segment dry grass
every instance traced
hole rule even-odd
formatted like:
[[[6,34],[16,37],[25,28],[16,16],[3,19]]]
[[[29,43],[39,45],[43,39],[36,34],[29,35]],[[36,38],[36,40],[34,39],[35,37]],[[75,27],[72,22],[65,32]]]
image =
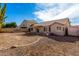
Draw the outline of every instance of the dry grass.
[[[63,56],[68,55],[68,56],[73,55],[79,55],[79,40],[78,42],[79,38],[77,37],[59,37],[55,36],[51,38],[45,37],[43,37],[40,39],[41,40],[36,43],[31,45],[25,46],[22,47],[22,46],[10,48],[5,50],[0,50],[0,55],[10,55],[23,56],[24,55],[25,57],[25,55],[29,56],[27,55],[32,56],[45,56],[43,55],[48,56],[58,56],[65,55]],[[36,36],[29,36],[35,39],[34,37]],[[37,36],[39,38],[42,36]],[[75,40],[75,42],[71,41],[74,40]],[[62,40],[67,39],[64,41]],[[19,37],[18,41],[20,39]],[[14,41],[15,43],[15,40]]]
[[[0,31],[0,33],[13,33],[15,29],[16,28],[2,28]]]

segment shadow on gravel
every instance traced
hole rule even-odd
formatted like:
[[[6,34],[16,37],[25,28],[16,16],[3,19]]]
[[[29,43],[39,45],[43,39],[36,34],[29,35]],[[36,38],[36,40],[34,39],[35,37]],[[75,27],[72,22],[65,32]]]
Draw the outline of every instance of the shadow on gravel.
[[[48,38],[54,39],[54,40],[62,42],[71,42],[76,43],[74,42],[79,41],[79,37],[69,36],[48,36]]]
[[[17,36],[27,36],[26,33],[18,33]]]
[[[39,34],[35,33],[28,33],[30,32],[24,34],[27,36],[37,36]]]
[[[62,42],[69,42],[76,43],[74,42],[79,41],[79,37],[73,36],[63,36],[51,35],[47,36],[46,34],[40,33],[39,34],[35,33],[26,33],[21,35],[32,36],[34,36],[39,35],[37,36],[47,37],[54,40]]]
[[[33,36],[37,36],[37,34],[35,33],[18,33],[17,36],[29,36],[29,37]]]

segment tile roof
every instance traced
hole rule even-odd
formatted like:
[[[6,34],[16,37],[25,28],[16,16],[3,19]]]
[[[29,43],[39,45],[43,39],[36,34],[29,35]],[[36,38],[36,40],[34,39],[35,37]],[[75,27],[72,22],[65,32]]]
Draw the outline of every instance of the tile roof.
[[[35,26],[45,26],[50,25],[56,22],[58,23],[65,24],[67,20],[68,22],[69,20],[69,18],[61,18],[63,19],[59,19],[50,21],[43,22],[39,24],[35,24]]]

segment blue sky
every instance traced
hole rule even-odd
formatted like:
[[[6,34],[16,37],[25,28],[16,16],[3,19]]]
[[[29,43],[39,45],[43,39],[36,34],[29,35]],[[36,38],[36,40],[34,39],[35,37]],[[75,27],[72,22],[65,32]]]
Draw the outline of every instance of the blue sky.
[[[79,23],[79,4],[73,4],[75,3],[71,4],[73,3],[67,4],[69,3],[62,3],[64,4],[60,3],[46,3],[48,4],[44,3],[46,4],[42,3],[7,3],[6,15],[7,17],[6,22],[15,22],[19,25],[23,20],[31,20],[32,19],[38,21],[36,22],[47,21],[54,20],[62,18],[64,18],[68,17],[72,23],[70,24],[74,25],[78,25]]]
[[[35,10],[35,4],[21,4],[23,3],[19,4],[21,3],[17,4],[13,3],[14,4],[11,3],[9,4],[7,4],[6,12],[6,16],[7,16],[6,22],[17,22],[17,24],[20,24],[24,19],[28,20],[26,19],[34,19],[33,13]]]

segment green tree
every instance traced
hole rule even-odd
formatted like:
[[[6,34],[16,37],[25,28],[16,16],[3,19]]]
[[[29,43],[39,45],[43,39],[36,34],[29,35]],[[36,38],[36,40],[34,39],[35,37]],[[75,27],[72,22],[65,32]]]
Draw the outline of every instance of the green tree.
[[[5,16],[6,8],[6,4],[5,4],[2,6],[0,2],[0,31],[4,22],[7,17]]]
[[[16,28],[14,27],[18,27],[17,26],[16,22],[12,22],[11,24],[10,22],[11,27]]]
[[[5,28],[13,28],[17,27],[17,26],[16,22],[10,22],[12,23],[7,23],[2,27]]]

